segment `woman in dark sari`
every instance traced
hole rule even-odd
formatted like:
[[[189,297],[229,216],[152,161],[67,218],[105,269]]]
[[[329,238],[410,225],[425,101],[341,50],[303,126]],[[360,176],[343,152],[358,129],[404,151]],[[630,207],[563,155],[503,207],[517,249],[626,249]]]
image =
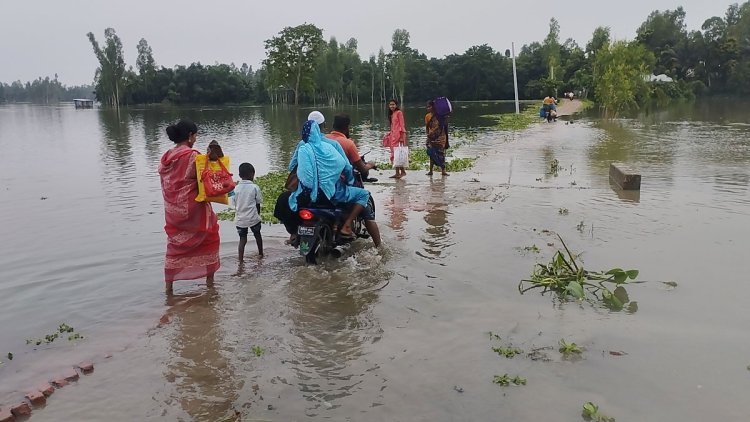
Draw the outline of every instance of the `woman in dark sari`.
[[[434,110],[434,101],[429,101],[427,107],[428,112],[425,117],[425,121],[427,137],[427,152],[430,159],[430,165],[428,175],[432,176],[434,166],[440,167],[442,176],[450,175],[446,172],[445,151],[449,147],[447,122],[444,117],[440,117]]]

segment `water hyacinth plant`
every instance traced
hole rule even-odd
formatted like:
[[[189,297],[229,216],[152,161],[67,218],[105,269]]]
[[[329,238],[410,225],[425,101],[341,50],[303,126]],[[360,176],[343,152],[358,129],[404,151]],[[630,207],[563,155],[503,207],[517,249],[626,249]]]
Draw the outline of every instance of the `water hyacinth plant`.
[[[612,308],[618,310],[623,308],[624,303],[610,287],[616,288],[628,283],[629,280],[634,280],[639,274],[639,270],[626,270],[615,268],[605,272],[587,271],[577,260],[577,256],[571,253],[562,238],[557,235],[564,248],[564,253],[558,250],[548,264],[536,264],[530,278],[521,280],[518,286],[519,292],[522,294],[530,290],[541,288],[543,293],[553,291],[564,297],[571,297],[577,300],[602,301]]]

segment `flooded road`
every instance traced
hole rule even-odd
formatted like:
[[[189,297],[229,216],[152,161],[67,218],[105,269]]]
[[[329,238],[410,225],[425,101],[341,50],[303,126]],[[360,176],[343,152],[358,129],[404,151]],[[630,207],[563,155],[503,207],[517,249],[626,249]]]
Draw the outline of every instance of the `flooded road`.
[[[31,420],[217,420],[239,414],[243,420],[460,421],[580,421],[582,404],[591,401],[616,420],[657,421],[744,420],[750,408],[745,396],[750,387],[749,287],[741,268],[750,248],[750,123],[745,116],[705,103],[610,123],[591,118],[537,125],[517,134],[491,129],[492,120],[479,117],[513,107],[480,103],[461,106],[453,121],[459,132],[472,132],[454,155],[480,158],[472,170],[431,179],[416,171],[394,183],[385,171],[373,189],[385,246],[380,252],[361,240],[341,259],[310,268],[286,245],[282,226],[263,226],[267,258],[236,263],[236,233],[230,222],[222,222],[222,268],[212,289],[198,282],[181,282],[172,301],[163,296],[163,217],[156,162],[169,145],[163,134],[165,123],[185,114],[199,122],[199,148],[218,138],[235,164],[250,160],[260,174],[284,167],[297,138],[294,111],[268,108],[128,110],[120,113],[62,107],[0,106],[0,147],[12,156],[0,168],[0,232],[3,244],[0,256],[0,405],[16,401],[30,388],[83,360],[94,360],[95,372],[56,392]],[[519,295],[517,284],[561,247],[557,232],[590,270],[638,269],[643,283],[626,286],[629,304],[619,313],[595,304],[568,302],[534,291]],[[381,159],[382,112],[365,108],[352,112],[360,147]],[[607,181],[611,161],[627,162],[643,174],[641,193],[618,192]],[[74,342],[61,338],[46,346],[25,343],[54,331],[60,323],[68,323],[86,338]],[[581,360],[564,359],[556,348],[561,338],[585,348]],[[504,387],[492,383],[494,375],[526,377],[528,385]],[[406,111],[412,141],[418,141],[421,110]],[[493,347],[515,346],[525,352],[509,360],[492,351]],[[549,171],[557,159],[558,173]]]

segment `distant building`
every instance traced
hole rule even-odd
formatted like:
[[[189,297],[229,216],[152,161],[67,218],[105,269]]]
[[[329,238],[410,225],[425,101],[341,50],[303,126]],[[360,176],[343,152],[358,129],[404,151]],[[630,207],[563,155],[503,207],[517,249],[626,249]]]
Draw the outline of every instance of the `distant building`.
[[[648,74],[650,75],[645,75],[644,78],[647,82],[674,82],[674,80],[670,77],[664,74],[654,75],[652,75]]]
[[[86,99],[74,99],[73,101],[76,109],[81,108],[93,108],[94,100]]]

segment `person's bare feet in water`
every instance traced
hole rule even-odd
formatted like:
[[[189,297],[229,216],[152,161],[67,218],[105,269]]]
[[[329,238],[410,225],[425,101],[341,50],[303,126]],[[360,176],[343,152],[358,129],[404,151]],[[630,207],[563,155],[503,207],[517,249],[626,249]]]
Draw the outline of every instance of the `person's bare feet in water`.
[[[444,171],[440,174],[443,176],[449,176],[450,174],[445,171]]]

